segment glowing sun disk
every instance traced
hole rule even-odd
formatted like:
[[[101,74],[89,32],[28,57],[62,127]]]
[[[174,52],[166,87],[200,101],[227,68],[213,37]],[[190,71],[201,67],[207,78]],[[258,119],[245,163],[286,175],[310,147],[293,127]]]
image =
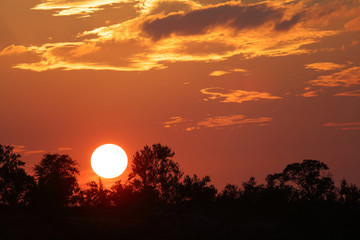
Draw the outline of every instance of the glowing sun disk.
[[[124,150],[120,147],[116,145],[112,144],[106,144],[97,148],[93,153],[91,157],[91,166],[95,173],[101,177],[106,178],[113,178],[117,177],[122,174],[125,170],[127,166],[128,160],[127,156]]]

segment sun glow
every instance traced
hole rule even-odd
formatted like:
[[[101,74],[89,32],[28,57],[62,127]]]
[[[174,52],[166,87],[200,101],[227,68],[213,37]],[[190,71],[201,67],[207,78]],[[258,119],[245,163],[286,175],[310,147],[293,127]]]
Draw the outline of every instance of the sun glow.
[[[120,147],[116,145],[112,144],[106,144],[97,148],[93,153],[91,157],[91,166],[95,173],[101,177],[106,178],[113,178],[117,177],[122,174],[125,170],[127,166],[128,160],[127,156],[124,150]]]

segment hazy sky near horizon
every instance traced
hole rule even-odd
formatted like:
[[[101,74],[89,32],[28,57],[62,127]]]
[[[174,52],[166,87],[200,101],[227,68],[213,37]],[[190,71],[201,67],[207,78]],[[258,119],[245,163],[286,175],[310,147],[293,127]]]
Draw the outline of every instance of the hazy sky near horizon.
[[[261,182],[268,173],[280,172],[287,164],[311,158],[327,163],[336,180],[345,176],[350,182],[360,183],[360,0],[245,0],[239,1],[209,0],[1,0],[0,5],[0,144],[13,144],[30,170],[46,152],[68,153],[80,163],[81,184],[96,178],[90,166],[90,155],[101,144],[110,143],[119,144],[127,153],[131,164],[132,154],[146,144],[161,143],[169,146],[176,152],[175,159],[186,174],[210,175],[217,186],[221,187],[228,183],[240,183],[253,175]],[[126,180],[127,171],[119,179]]]

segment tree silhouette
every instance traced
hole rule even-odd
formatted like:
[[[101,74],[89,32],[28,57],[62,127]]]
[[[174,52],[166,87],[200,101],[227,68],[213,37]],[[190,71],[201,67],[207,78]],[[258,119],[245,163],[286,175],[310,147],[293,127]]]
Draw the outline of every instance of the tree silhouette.
[[[101,178],[98,178],[98,183],[94,181],[87,183],[87,185],[89,188],[85,190],[80,193],[81,197],[80,204],[81,206],[90,207],[107,207],[111,206],[110,195],[110,191],[104,187],[103,182],[102,184]]]
[[[249,202],[257,202],[261,200],[262,200],[262,192],[264,188],[264,186],[262,185],[258,185],[256,181],[255,177],[250,177],[248,181],[242,183],[242,187],[243,189],[240,196],[241,199],[246,201]]]
[[[342,178],[339,191],[340,198],[340,202],[347,203],[358,203],[360,199],[360,189],[354,184],[348,184],[346,180]]]
[[[42,205],[55,206],[66,206],[72,203],[72,197],[79,189],[77,179],[77,175],[79,175],[79,171],[77,167],[78,163],[74,160],[67,154],[45,154],[42,159],[40,163],[35,165],[34,169],[37,182],[36,201]]]
[[[231,184],[227,184],[219,195],[219,199],[224,200],[234,200],[239,198],[241,193],[241,192],[238,186],[236,185]]]
[[[131,185],[127,184],[123,184],[120,179],[120,181],[115,182],[115,184],[111,187],[110,198],[114,206],[121,206],[128,205],[135,202],[138,196],[134,191],[134,190]]]
[[[266,201],[278,204],[286,203],[287,202],[298,199],[298,195],[297,194],[294,190],[293,186],[289,185],[286,184],[283,175],[280,173],[276,173],[274,174],[270,174],[265,178],[266,184],[265,188],[264,189],[264,193],[265,201]]]
[[[330,174],[327,170],[329,169],[325,163],[315,160],[308,159],[310,160],[305,160],[301,163],[295,163],[287,165],[281,174],[281,181],[284,181],[280,184],[292,184],[298,193],[301,200],[324,200],[333,194],[335,188],[334,183]]]
[[[211,180],[209,176],[206,176],[202,178],[200,178],[195,174],[194,173],[193,177],[186,175],[181,186],[180,194],[183,201],[202,202],[207,202],[212,201],[215,199],[217,191],[214,185],[210,184]]]
[[[151,195],[154,194],[158,197],[158,199],[164,202],[176,202],[178,198],[177,194],[181,178],[183,174],[180,170],[178,163],[173,160],[174,153],[168,146],[164,146],[160,144],[153,144],[151,147],[147,145],[141,150],[137,151],[134,155],[131,167],[132,172],[129,175],[128,180],[135,190]]]
[[[0,205],[8,205],[12,206],[19,205],[28,205],[28,195],[30,190],[34,183],[34,179],[25,172],[24,167],[25,163],[19,159],[21,155],[14,152],[14,146],[6,146],[0,144]]]

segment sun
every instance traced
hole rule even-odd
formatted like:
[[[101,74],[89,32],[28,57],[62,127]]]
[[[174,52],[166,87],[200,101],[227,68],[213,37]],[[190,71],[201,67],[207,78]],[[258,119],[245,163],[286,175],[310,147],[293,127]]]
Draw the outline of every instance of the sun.
[[[104,144],[97,148],[93,153],[91,157],[91,165],[94,172],[101,177],[106,178],[114,178],[120,176],[124,172],[126,168],[128,163],[128,159],[126,154],[124,150],[120,147],[116,145],[112,144]]]

